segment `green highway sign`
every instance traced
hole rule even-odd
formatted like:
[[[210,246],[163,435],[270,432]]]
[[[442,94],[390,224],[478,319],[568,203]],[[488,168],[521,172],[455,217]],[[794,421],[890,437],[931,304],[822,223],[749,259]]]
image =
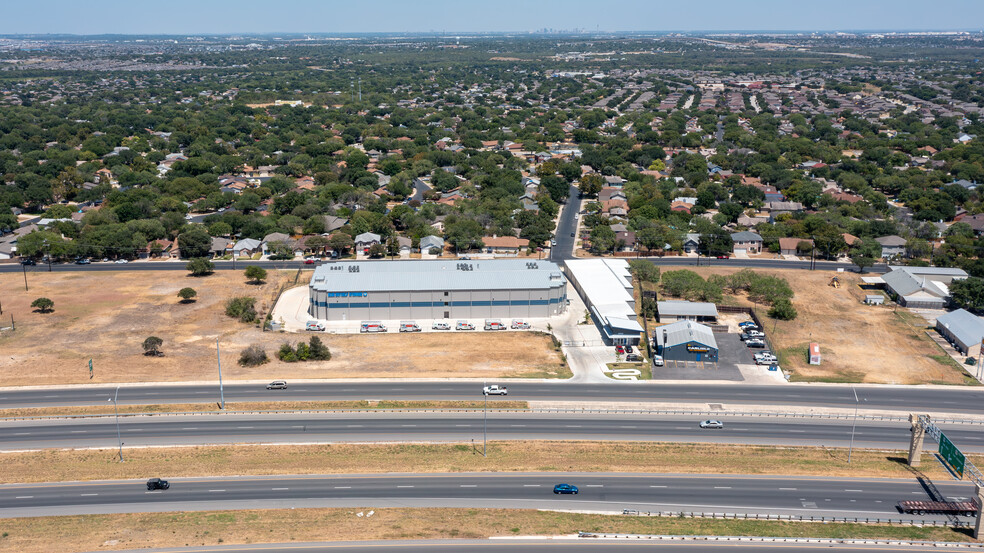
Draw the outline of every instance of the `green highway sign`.
[[[964,454],[958,449],[952,443],[944,434],[940,433],[939,446],[938,453],[962,479],[966,460]]]

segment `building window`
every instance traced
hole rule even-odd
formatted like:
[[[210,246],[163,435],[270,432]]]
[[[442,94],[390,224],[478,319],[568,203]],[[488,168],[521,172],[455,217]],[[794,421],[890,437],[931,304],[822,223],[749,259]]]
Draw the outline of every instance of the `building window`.
[[[449,292],[445,291],[444,294],[445,297],[448,297],[449,296]]]

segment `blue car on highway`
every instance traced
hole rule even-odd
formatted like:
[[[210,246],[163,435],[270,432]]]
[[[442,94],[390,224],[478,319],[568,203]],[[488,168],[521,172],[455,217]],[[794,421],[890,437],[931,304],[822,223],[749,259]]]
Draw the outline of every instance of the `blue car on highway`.
[[[556,494],[578,494],[578,488],[574,485],[562,483],[554,486],[553,493]]]

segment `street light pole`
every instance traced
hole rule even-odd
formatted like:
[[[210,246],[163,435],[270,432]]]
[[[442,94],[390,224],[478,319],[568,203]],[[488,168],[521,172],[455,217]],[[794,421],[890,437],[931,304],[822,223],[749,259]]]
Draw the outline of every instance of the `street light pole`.
[[[224,400],[224,392],[222,380],[221,369],[221,357],[219,347],[219,341],[217,337],[216,341],[217,353],[218,369],[220,389],[220,407],[223,411],[225,407]]]
[[[487,406],[488,394],[484,387],[488,385],[483,382],[484,408],[483,410],[484,414],[483,435],[483,457],[487,457]]]
[[[854,420],[852,426],[852,432],[850,445],[849,450],[849,457],[848,462],[850,465],[852,456],[854,439],[855,435],[856,423],[858,414],[859,402],[855,387],[852,386],[852,391],[854,394],[856,403],[856,407],[854,416]]]
[[[118,385],[116,389],[113,401],[114,401],[114,406],[117,429],[119,448],[119,454],[120,462],[123,462],[122,447],[119,418],[118,411],[118,394],[120,386]]]

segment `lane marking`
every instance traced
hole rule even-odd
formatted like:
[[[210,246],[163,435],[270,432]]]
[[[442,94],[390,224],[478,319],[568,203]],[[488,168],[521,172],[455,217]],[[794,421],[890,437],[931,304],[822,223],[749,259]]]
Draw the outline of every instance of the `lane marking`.
[[[414,486],[412,485],[398,485],[397,488],[414,488]]]
[[[186,428],[182,428],[182,430],[196,430],[199,428],[195,427],[184,427]]]
[[[855,492],[859,493],[864,491],[863,490],[857,489],[846,489],[843,491],[848,492]]]
[[[797,491],[797,488],[782,488],[782,487],[778,489],[784,491]]]
[[[30,499],[34,497],[35,496],[17,496],[14,498],[19,499]]]
[[[285,491],[289,489],[290,488],[272,488],[272,491]]]
[[[585,485],[585,487],[596,487],[600,488],[601,487],[605,487],[602,485]]]
[[[653,488],[666,488],[669,486],[661,485],[651,485],[648,487]]]
[[[715,486],[714,489],[732,489],[732,487],[728,486]]]
[[[82,497],[97,496],[98,496],[98,493],[84,493],[79,495]]]
[[[478,486],[476,485],[460,485],[460,487],[465,488],[473,488]]]
[[[227,490],[221,489],[210,489],[209,492],[224,492]]]
[[[253,429],[256,427],[250,426],[239,426],[241,427],[237,427],[237,429]]]
[[[338,489],[351,489],[351,486],[336,486],[333,488]]]
[[[83,430],[81,431],[71,431],[71,433],[86,433],[88,432]]]
[[[523,487],[541,487],[541,485],[537,484],[524,484]]]

